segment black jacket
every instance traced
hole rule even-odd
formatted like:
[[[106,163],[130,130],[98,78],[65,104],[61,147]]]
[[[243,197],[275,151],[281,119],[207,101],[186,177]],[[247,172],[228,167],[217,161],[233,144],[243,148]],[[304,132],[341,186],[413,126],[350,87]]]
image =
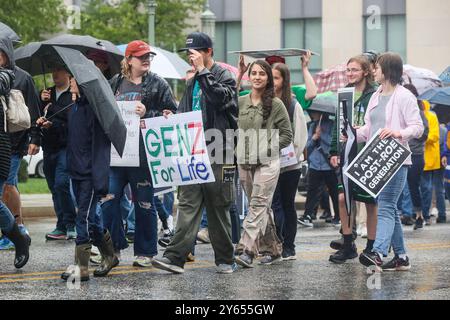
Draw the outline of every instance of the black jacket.
[[[205,68],[202,72],[196,73],[194,78],[188,83],[185,93],[181,99],[178,110],[179,114],[192,111],[192,98],[195,81],[198,81],[202,93],[200,101],[204,126],[204,130],[213,129],[221,130],[223,138],[223,149],[233,150],[235,141],[227,144],[226,139],[226,129],[237,129],[238,106],[237,105],[236,81],[231,72],[214,63],[210,70]],[[212,141],[207,141],[208,145]]]
[[[5,127],[4,122],[5,122],[3,105],[4,104],[0,103],[0,179],[6,180],[9,174],[10,169],[11,149],[10,140],[8,135],[5,131]],[[0,67],[0,96],[7,98],[14,80],[14,72],[10,69]]]
[[[69,109],[69,118],[67,156],[67,168],[72,179],[81,180],[91,180],[96,194],[99,195],[107,195],[109,186],[109,170],[111,147],[111,142],[104,132],[91,107],[86,97],[82,95],[77,101],[75,105]]]
[[[18,132],[10,134],[12,151],[13,154],[26,155],[28,150],[29,143],[35,144],[41,146],[41,138],[42,134],[39,127],[37,127],[36,122],[40,115],[40,101],[32,78],[30,74],[15,65],[14,60],[14,51],[12,45],[10,47],[3,39],[0,43],[0,50],[4,51],[10,62],[10,69],[14,70],[15,76],[15,80],[12,89],[16,89],[21,91],[24,97],[25,102],[28,107],[31,118],[31,128],[28,130]]]
[[[156,74],[151,72],[144,76],[142,83],[142,97],[141,102],[146,106],[146,114],[141,118],[149,118],[161,116],[163,115],[163,110],[170,110],[175,114],[177,111],[177,105],[169,85],[165,80]],[[148,169],[148,166],[146,158],[145,147],[142,136],[141,134],[139,140],[140,167]],[[114,93],[116,96],[124,77],[122,74],[116,74],[109,82]]]
[[[41,101],[41,113],[44,114],[44,109],[49,102],[51,105],[48,109],[46,117],[48,118],[53,117],[49,120],[52,122],[52,126],[48,129],[43,128],[42,131],[43,132],[42,145],[44,152],[49,153],[57,152],[67,146],[68,115],[70,108],[68,108],[63,111],[59,112],[61,110],[72,103],[72,96],[69,89],[62,93],[61,94],[58,100],[56,100],[56,86],[49,88],[51,91],[51,96],[50,101],[47,102]],[[56,112],[57,114],[53,116]]]

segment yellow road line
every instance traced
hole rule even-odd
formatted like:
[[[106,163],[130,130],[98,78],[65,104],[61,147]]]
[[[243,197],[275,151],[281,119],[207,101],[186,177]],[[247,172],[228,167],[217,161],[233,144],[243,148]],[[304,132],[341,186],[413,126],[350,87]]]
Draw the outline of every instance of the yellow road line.
[[[9,283],[29,281],[39,281],[60,279],[60,274],[66,270],[60,270],[58,271],[39,272],[18,274],[10,274],[0,275],[0,283]],[[139,273],[147,273],[160,271],[154,267],[143,269],[131,266],[118,266],[109,273],[112,275],[121,275]],[[336,251],[330,250],[321,250],[323,251],[306,252],[298,253],[297,258],[305,260],[320,260],[326,257]],[[410,249],[417,251],[441,249],[445,249],[450,248],[450,242],[444,243],[414,244],[406,246]],[[214,263],[210,261],[202,260],[198,260],[193,263],[188,263],[185,265],[185,269],[197,269],[213,267]],[[39,277],[35,276],[55,275],[59,276]],[[91,272],[96,269],[93,268],[89,270]]]

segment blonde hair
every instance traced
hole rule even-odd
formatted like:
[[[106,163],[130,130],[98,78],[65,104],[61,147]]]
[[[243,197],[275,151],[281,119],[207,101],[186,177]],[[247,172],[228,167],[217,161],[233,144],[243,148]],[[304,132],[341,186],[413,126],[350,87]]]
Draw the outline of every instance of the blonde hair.
[[[131,76],[131,65],[128,63],[129,57],[124,57],[122,61],[121,62],[121,73],[126,79],[130,80]]]

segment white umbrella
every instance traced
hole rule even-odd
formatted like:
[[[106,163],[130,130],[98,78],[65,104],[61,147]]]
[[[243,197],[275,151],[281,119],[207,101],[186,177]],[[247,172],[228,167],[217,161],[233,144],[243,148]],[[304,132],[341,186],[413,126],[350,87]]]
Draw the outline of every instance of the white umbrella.
[[[151,71],[155,73],[164,78],[173,79],[181,79],[185,78],[187,70],[191,69],[190,65],[181,58],[178,54],[170,52],[161,48],[152,46],[151,48],[156,54],[156,55],[151,63]],[[127,46],[127,44],[117,46],[124,54]]]
[[[441,87],[442,83],[441,79],[432,71],[427,69],[421,68],[406,64],[403,68],[404,72],[403,77],[405,83],[411,83],[415,86],[418,91],[419,95],[430,89],[434,87]]]

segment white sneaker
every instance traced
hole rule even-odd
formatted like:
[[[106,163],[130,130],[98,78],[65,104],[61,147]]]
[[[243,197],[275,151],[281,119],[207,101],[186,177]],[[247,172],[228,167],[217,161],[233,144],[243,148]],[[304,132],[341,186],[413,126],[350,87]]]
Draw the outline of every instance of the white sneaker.
[[[100,255],[100,253],[97,247],[96,246],[92,246],[91,252],[91,256],[95,256]]]
[[[152,263],[153,257],[136,256],[134,261],[133,264],[133,266],[138,267],[151,267],[152,265]]]
[[[437,208],[435,207],[433,207],[430,212],[430,217],[434,217],[438,216],[438,212],[439,213]]]
[[[361,238],[367,238],[368,236],[367,232],[367,228],[364,226],[363,228],[362,226],[361,233]]]
[[[197,240],[198,240],[203,243],[210,243],[209,233],[207,228],[204,228],[199,231],[197,235]]]

